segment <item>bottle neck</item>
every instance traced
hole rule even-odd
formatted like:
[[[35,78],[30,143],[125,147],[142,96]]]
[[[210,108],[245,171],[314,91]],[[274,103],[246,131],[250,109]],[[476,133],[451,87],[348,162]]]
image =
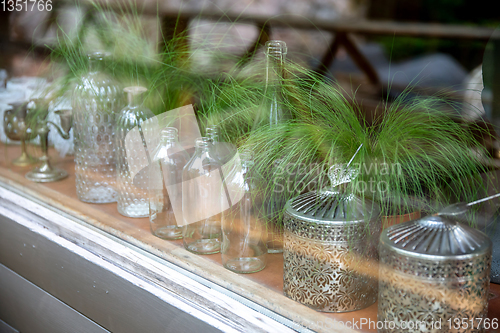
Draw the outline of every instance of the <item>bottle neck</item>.
[[[241,162],[242,170],[243,174],[248,174],[252,168],[254,164],[253,160],[242,160]]]
[[[164,146],[169,146],[174,145],[178,143],[178,139],[177,138],[169,137],[162,137],[161,140],[161,144]]]
[[[131,107],[137,107],[143,104],[144,100],[143,94],[142,93],[138,93],[128,92],[127,95],[128,106]]]
[[[219,141],[219,131],[217,126],[208,126],[206,130],[206,137],[212,141],[214,143],[220,142]]]
[[[269,112],[268,116],[269,124],[272,127],[284,122],[288,117],[286,110],[282,109],[286,99],[284,94],[283,87],[285,76],[285,59],[287,51],[285,42],[281,41],[270,41],[266,43],[266,98],[269,102],[268,107]]]
[[[175,128],[166,128],[162,130],[161,135],[161,144],[164,146],[170,146],[174,145],[178,143],[178,136],[177,129]]]
[[[133,86],[129,87],[125,87],[124,91],[127,95],[128,105],[129,108],[134,108],[139,106],[143,104],[144,100],[144,93],[148,90],[144,87],[138,86]]]
[[[212,142],[210,138],[206,137],[201,137],[196,140],[195,149],[195,153],[201,154],[205,153],[209,153],[210,150],[212,146]]]
[[[280,90],[285,76],[285,60],[287,51],[285,42],[280,41],[270,41],[266,43],[266,83],[268,87],[274,87]]]
[[[244,174],[248,174],[248,173],[253,166],[254,164],[254,160],[253,155],[251,152],[245,151],[240,154],[240,161],[242,168],[243,175]]]
[[[214,135],[210,135],[209,138],[212,142],[213,143],[217,143],[219,142],[219,138],[218,134],[212,134]]]
[[[94,73],[102,70],[104,62],[103,58],[96,57],[90,56],[89,59],[89,72]]]

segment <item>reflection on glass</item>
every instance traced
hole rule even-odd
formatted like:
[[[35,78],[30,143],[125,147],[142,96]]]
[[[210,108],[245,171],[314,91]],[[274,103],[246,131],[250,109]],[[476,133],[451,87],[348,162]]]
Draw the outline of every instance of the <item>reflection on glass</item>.
[[[221,198],[222,193],[221,184],[221,175],[220,164],[214,153],[212,142],[209,138],[203,137],[197,139],[195,152],[193,156],[184,168],[182,179],[182,209],[184,216],[183,238],[184,246],[189,251],[200,254],[210,254],[220,252],[221,234],[221,208],[222,203]]]
[[[90,65],[90,70],[88,74],[82,77],[74,92],[72,102],[74,121],[75,169],[77,195],[81,201],[93,203],[106,203],[115,202],[117,197],[115,186],[116,179],[115,138],[115,114],[121,109],[120,104],[121,91],[112,78],[104,74],[101,70],[104,61],[105,55],[101,53],[94,53],[89,55]]]
[[[138,126],[142,132],[141,123],[155,115],[143,105],[143,96],[147,89],[139,86],[134,86],[123,89],[127,93],[128,105],[122,109],[118,116],[116,127],[117,191],[117,208],[119,213],[125,216],[132,217],[144,217],[148,216],[149,210],[147,187],[147,178],[140,174],[133,180],[131,176],[127,160],[127,153],[125,141],[125,137],[129,131]],[[127,151],[132,155],[131,158],[135,158],[138,153],[134,150]]]
[[[260,271],[266,266],[267,260],[267,248],[264,240],[265,232],[265,227],[262,222],[258,213],[258,209],[262,203],[256,202],[257,189],[254,180],[251,176],[251,168],[254,162],[251,153],[245,152],[240,155],[242,169],[239,177],[242,182],[238,182],[242,193],[242,199],[231,207],[223,212],[222,217],[222,224],[223,240],[221,252],[222,254],[222,263],[226,269],[239,273],[251,273]],[[227,177],[231,179],[235,177]]]
[[[150,168],[150,178],[149,192],[150,198],[150,224],[152,233],[156,236],[165,239],[177,239],[182,238],[182,229],[176,218],[183,217],[180,213],[181,207],[176,207],[176,203],[182,202],[182,171],[189,159],[189,155],[180,145],[178,141],[178,133],[176,128],[168,127],[162,130],[160,147],[153,158],[153,162]]]

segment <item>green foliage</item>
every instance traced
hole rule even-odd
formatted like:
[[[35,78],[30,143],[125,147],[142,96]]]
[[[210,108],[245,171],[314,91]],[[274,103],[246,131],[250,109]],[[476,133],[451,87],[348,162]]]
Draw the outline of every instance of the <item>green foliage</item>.
[[[458,191],[468,200],[475,198],[479,182],[475,180],[481,169],[471,149],[482,150],[469,131],[462,127],[441,110],[443,100],[438,98],[414,99],[408,104],[405,93],[390,105],[382,105],[382,115],[372,124],[367,123],[359,106],[336,83],[297,65],[288,63],[288,76],[284,83],[286,96],[283,107],[291,111],[292,119],[276,126],[253,129],[254,121],[265,105],[266,99],[262,65],[259,72],[249,75],[237,67],[225,73],[197,72],[191,61],[196,50],[190,49],[186,35],[162,40],[159,53],[148,53],[144,42],[146,33],[137,22],[137,12],[111,12],[96,5],[76,36],[62,35],[53,51],[53,61],[66,63],[67,69],[64,87],[71,89],[72,83],[88,71],[87,54],[89,50],[86,41],[89,36],[97,36],[103,51],[110,52],[113,56],[106,69],[124,85],[143,85],[149,89],[148,105],[156,114],[193,102],[202,128],[215,124],[221,128],[221,139],[253,151],[256,159],[255,168],[262,177],[261,190],[266,199],[264,210],[273,211],[289,199],[304,191],[320,189],[329,184],[325,176],[330,166],[348,162],[358,147],[363,144],[352,165],[359,171],[359,176],[348,186],[348,190],[358,195],[376,200],[382,204],[383,214],[390,215],[411,209],[415,199],[431,202],[433,206],[440,207],[454,200],[452,193]],[[238,62],[233,56],[219,52],[217,61]],[[360,184],[375,184],[375,190],[365,189]],[[273,223],[280,223],[280,216],[269,216]],[[472,182],[459,182],[467,177]],[[92,28],[94,32],[85,31]]]
[[[466,201],[476,198],[476,190],[482,185],[477,176],[482,169],[476,157],[472,152],[473,148],[482,152],[483,148],[473,138],[471,133],[442,110],[443,100],[439,98],[412,99],[408,104],[405,93],[392,104],[384,106],[382,115],[372,125],[366,122],[358,106],[344,97],[345,93],[334,83],[304,71],[301,76],[289,81],[289,98],[295,119],[280,126],[258,130],[250,134],[244,145],[256,151],[258,157],[257,166],[263,174],[269,174],[273,161],[279,159],[283,165],[316,165],[301,173],[288,173],[287,177],[300,186],[293,189],[290,198],[314,185],[319,189],[326,184],[324,174],[332,164],[345,164],[350,160],[359,146],[364,144],[351,165],[359,172],[358,177],[348,186],[348,190],[360,196],[378,201],[382,206],[382,215],[393,215],[415,209],[436,209],[454,201],[453,192],[459,192]],[[269,191],[273,191],[279,182],[275,180],[269,182]],[[427,206],[415,205],[415,202],[427,202]],[[460,179],[472,179],[472,182],[461,182]]]

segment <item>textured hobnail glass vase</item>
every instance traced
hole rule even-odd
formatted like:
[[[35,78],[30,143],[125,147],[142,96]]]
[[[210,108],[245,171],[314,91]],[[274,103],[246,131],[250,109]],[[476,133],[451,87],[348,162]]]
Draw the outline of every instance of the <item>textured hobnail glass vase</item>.
[[[88,74],[83,76],[75,89],[72,102],[74,122],[75,162],[76,188],[78,198],[82,201],[92,203],[106,203],[115,202],[117,197],[115,186],[116,173],[115,148],[115,115],[121,108],[121,90],[113,79],[100,71],[105,56],[100,53],[89,54],[90,70]]]
[[[148,180],[147,175],[140,172],[132,180],[127,159],[127,153],[131,154],[133,159],[140,154],[132,150],[127,152],[125,142],[125,138],[128,132],[136,126],[142,132],[142,122],[154,116],[152,112],[143,105],[143,95],[148,89],[138,86],[124,88],[124,91],[127,95],[128,105],[121,110],[117,118],[116,127],[116,163],[117,177],[117,208],[119,213],[125,216],[132,217],[145,217],[149,216]],[[139,145],[140,149],[144,146]]]
[[[163,239],[178,239],[182,238],[182,232],[181,221],[176,221],[182,217],[177,213],[176,217],[176,208],[182,200],[182,171],[189,159],[189,155],[178,142],[178,132],[176,128],[170,127],[162,129],[161,136],[160,147],[154,155],[149,175],[150,219],[150,225],[152,233],[156,236]]]

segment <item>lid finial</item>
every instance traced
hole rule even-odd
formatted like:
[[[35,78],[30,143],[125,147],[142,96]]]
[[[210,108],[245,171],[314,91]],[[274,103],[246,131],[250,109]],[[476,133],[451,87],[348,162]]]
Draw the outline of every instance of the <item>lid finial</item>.
[[[349,162],[345,165],[342,163],[335,164],[330,167],[328,173],[328,177],[331,183],[331,187],[336,187],[346,183],[348,183],[355,179],[358,175],[360,171],[349,167],[350,166],[355,157],[363,145],[362,142],[354,154],[351,158]]]

